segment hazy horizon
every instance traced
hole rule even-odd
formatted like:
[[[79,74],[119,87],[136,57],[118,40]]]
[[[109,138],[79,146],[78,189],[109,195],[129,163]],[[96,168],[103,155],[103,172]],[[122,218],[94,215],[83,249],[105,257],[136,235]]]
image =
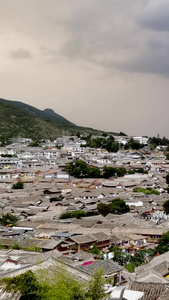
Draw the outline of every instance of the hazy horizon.
[[[169,85],[169,0],[163,0],[87,0],[83,1],[75,0],[68,1],[64,0],[28,0],[0,0],[0,38],[1,42],[0,57],[1,98],[23,102],[41,109],[49,108],[77,125],[96,128],[107,131],[124,132],[129,135],[165,136],[169,138],[169,124],[168,119],[169,103],[168,99]]]

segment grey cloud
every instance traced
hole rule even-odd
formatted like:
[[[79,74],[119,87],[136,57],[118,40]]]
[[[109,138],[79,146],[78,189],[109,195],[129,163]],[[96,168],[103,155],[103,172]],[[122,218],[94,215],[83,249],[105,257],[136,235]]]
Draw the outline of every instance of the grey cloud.
[[[30,51],[27,50],[22,48],[18,48],[17,50],[13,51],[11,51],[11,55],[13,59],[28,59],[32,58],[32,56],[30,52]]]
[[[132,9],[128,9],[129,0],[124,3],[123,1],[104,1],[106,2],[92,0],[94,2],[87,2],[88,5],[74,9],[70,15],[66,19],[61,17],[56,22],[56,26],[59,26],[65,36],[65,40],[59,48],[52,51],[48,51],[48,56],[51,55],[51,60],[57,62],[59,55],[62,59],[77,60],[81,60],[96,64],[95,63],[102,60],[103,57],[110,57],[115,59],[116,57],[121,55],[121,53],[126,51],[125,55],[135,47],[135,43],[134,39],[138,40],[138,36],[134,32],[131,36],[132,24],[132,18],[128,17],[132,14]],[[121,10],[122,3],[125,10]]]
[[[168,57],[166,57],[162,59],[161,55],[157,56],[148,52],[141,55],[137,58],[122,64],[118,64],[117,68],[124,70],[139,73],[146,73],[159,74],[164,76],[169,77],[169,62],[167,58]]]
[[[168,97],[169,89],[168,81],[169,69],[168,14],[169,10],[168,5],[169,0],[103,0],[87,0],[83,1],[75,0],[31,0],[27,1],[19,0],[14,1],[8,0],[0,0],[0,24],[1,52],[0,70],[2,77],[2,95],[9,99],[19,99],[26,102],[29,98],[29,103],[42,109],[46,107],[46,102],[57,112],[80,125],[97,127],[115,131],[125,131],[130,134],[168,134],[168,120],[167,115],[169,107]],[[32,53],[38,53],[33,60]],[[9,53],[13,59],[9,61]],[[157,74],[162,76],[154,76],[150,74]],[[26,69],[24,73],[24,62]]]
[[[166,30],[169,29],[169,5],[168,0],[148,0],[137,1],[133,4],[132,0],[120,1],[107,1],[94,0],[91,2],[87,1],[81,4],[77,1],[75,6],[68,15],[60,14],[53,25],[62,32],[64,38],[61,43],[41,49],[42,54],[48,63],[53,64],[57,64],[61,61],[76,61],[80,60],[84,63],[88,63],[93,66],[100,66],[111,75],[111,70],[119,69],[125,71],[140,73],[148,73],[159,74],[168,77],[169,73],[169,45]],[[152,31],[143,29],[143,27],[149,29],[155,29]],[[160,35],[156,30],[161,30]]]
[[[149,38],[146,45],[145,49],[139,52],[133,57],[125,61],[118,63],[116,63],[117,68],[128,71],[140,73],[146,73],[159,74],[163,76],[169,77],[169,41],[166,40],[161,37],[155,37],[153,38]]]
[[[138,24],[142,26],[143,27],[148,28],[152,30],[163,31],[169,31],[169,4],[168,0],[150,0],[143,10],[138,14],[138,18],[137,20]]]

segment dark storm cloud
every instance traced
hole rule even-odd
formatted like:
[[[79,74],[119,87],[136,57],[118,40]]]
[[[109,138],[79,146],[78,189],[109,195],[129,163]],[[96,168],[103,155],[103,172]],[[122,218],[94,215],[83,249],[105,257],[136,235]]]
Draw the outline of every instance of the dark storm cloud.
[[[138,18],[138,24],[142,26],[143,27],[148,28],[152,30],[163,31],[169,31],[169,4],[168,0],[152,0],[148,2],[148,3],[145,7],[141,13]]]
[[[30,52],[30,51],[27,50],[22,48],[18,48],[17,50],[13,51],[10,52],[13,59],[28,59],[32,58],[32,56]]]
[[[65,40],[59,48],[48,51],[48,55],[51,54],[51,60],[59,56],[63,59],[67,59],[72,60],[72,59],[92,62],[104,56],[115,55],[120,51],[127,48],[131,48],[133,43],[133,37],[128,38],[131,29],[132,19],[128,17],[132,13],[133,7],[138,6],[134,4],[130,12],[129,3],[132,1],[126,0],[125,4],[122,0],[114,1],[105,0],[105,1],[94,0],[91,2],[88,1],[82,4],[76,6],[76,8],[66,17],[62,16],[58,17],[55,26],[60,29],[65,37]],[[123,3],[124,10],[120,9]]]
[[[50,107],[76,124],[113,131],[123,131],[129,134],[154,135],[158,133],[168,136],[169,129],[168,124],[168,117],[169,103],[168,99],[169,89],[168,79],[169,71],[169,37],[168,26],[169,0],[86,0],[82,1],[76,0],[14,0],[0,0],[0,39],[1,43],[0,54],[1,96],[8,99],[17,99],[42,109]]]
[[[146,73],[159,74],[163,76],[169,77],[169,14],[169,0],[150,0],[145,7],[136,14],[136,24],[140,26],[141,30],[144,26],[144,31],[141,31],[141,36],[145,35],[143,40],[140,39],[140,42],[137,47],[137,50],[132,57],[126,57],[126,59],[116,64],[118,68],[128,71],[140,73]]]
[[[146,73],[159,74],[163,76],[169,77],[169,41],[161,38],[159,37],[154,37],[153,39],[149,39],[146,43],[144,50],[140,51],[138,51],[131,59],[127,59],[124,63],[124,61],[116,64],[117,68],[119,68],[128,71],[142,73]]]
[[[168,45],[169,36],[166,38],[166,30],[169,29],[169,2],[164,0],[156,1],[158,0],[142,1],[141,4],[137,1],[133,4],[132,0],[120,1],[110,1],[106,0],[105,2],[92,0],[92,2],[87,2],[79,5],[76,2],[76,7],[66,16],[61,14],[55,22],[55,26],[63,33],[64,41],[57,48],[43,49],[42,53],[46,58],[47,62],[53,64],[57,63],[61,60],[69,61],[80,60],[84,63],[88,63],[94,66],[101,66],[105,71],[109,69],[109,71],[117,69],[139,73],[147,73],[160,74],[164,76],[169,76],[169,43]]]

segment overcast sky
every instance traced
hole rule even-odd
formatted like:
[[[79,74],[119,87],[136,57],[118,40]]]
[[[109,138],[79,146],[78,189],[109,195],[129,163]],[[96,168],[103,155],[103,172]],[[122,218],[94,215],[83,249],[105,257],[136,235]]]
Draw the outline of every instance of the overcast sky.
[[[40,109],[51,108],[56,112],[78,125],[87,126],[109,131],[124,132],[130,135],[157,135],[169,137],[169,0],[21,0],[0,0],[0,84],[1,88],[0,97],[6,99],[23,101]]]

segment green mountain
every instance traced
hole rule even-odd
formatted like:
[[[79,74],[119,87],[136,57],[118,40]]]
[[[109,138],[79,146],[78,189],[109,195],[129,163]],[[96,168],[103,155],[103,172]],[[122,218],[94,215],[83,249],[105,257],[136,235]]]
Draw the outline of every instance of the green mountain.
[[[28,137],[34,140],[47,139],[54,139],[60,136],[64,133],[69,135],[78,133],[87,135],[90,134],[100,135],[105,131],[96,130],[92,128],[78,126],[69,121],[52,110],[48,108],[44,110],[41,110],[29,105],[22,102],[16,101],[7,100],[0,98],[0,142],[4,146],[8,139],[15,137]]]
[[[45,139],[49,138],[54,139],[62,135],[63,130],[67,130],[72,131],[73,128],[76,128],[76,125],[75,125],[53,111],[49,109],[42,111],[34,107],[21,102],[2,99],[0,99],[0,143],[5,144],[8,139],[15,137],[29,137],[34,140]]]
[[[66,119],[53,111],[52,109],[48,109],[42,110],[36,108],[30,105],[26,104],[22,102],[16,101],[7,100],[0,98],[0,105],[2,104],[12,106],[21,110],[26,113],[36,117],[38,117],[45,121],[50,122],[54,122],[52,123],[67,125],[72,126],[76,126],[76,125]]]

